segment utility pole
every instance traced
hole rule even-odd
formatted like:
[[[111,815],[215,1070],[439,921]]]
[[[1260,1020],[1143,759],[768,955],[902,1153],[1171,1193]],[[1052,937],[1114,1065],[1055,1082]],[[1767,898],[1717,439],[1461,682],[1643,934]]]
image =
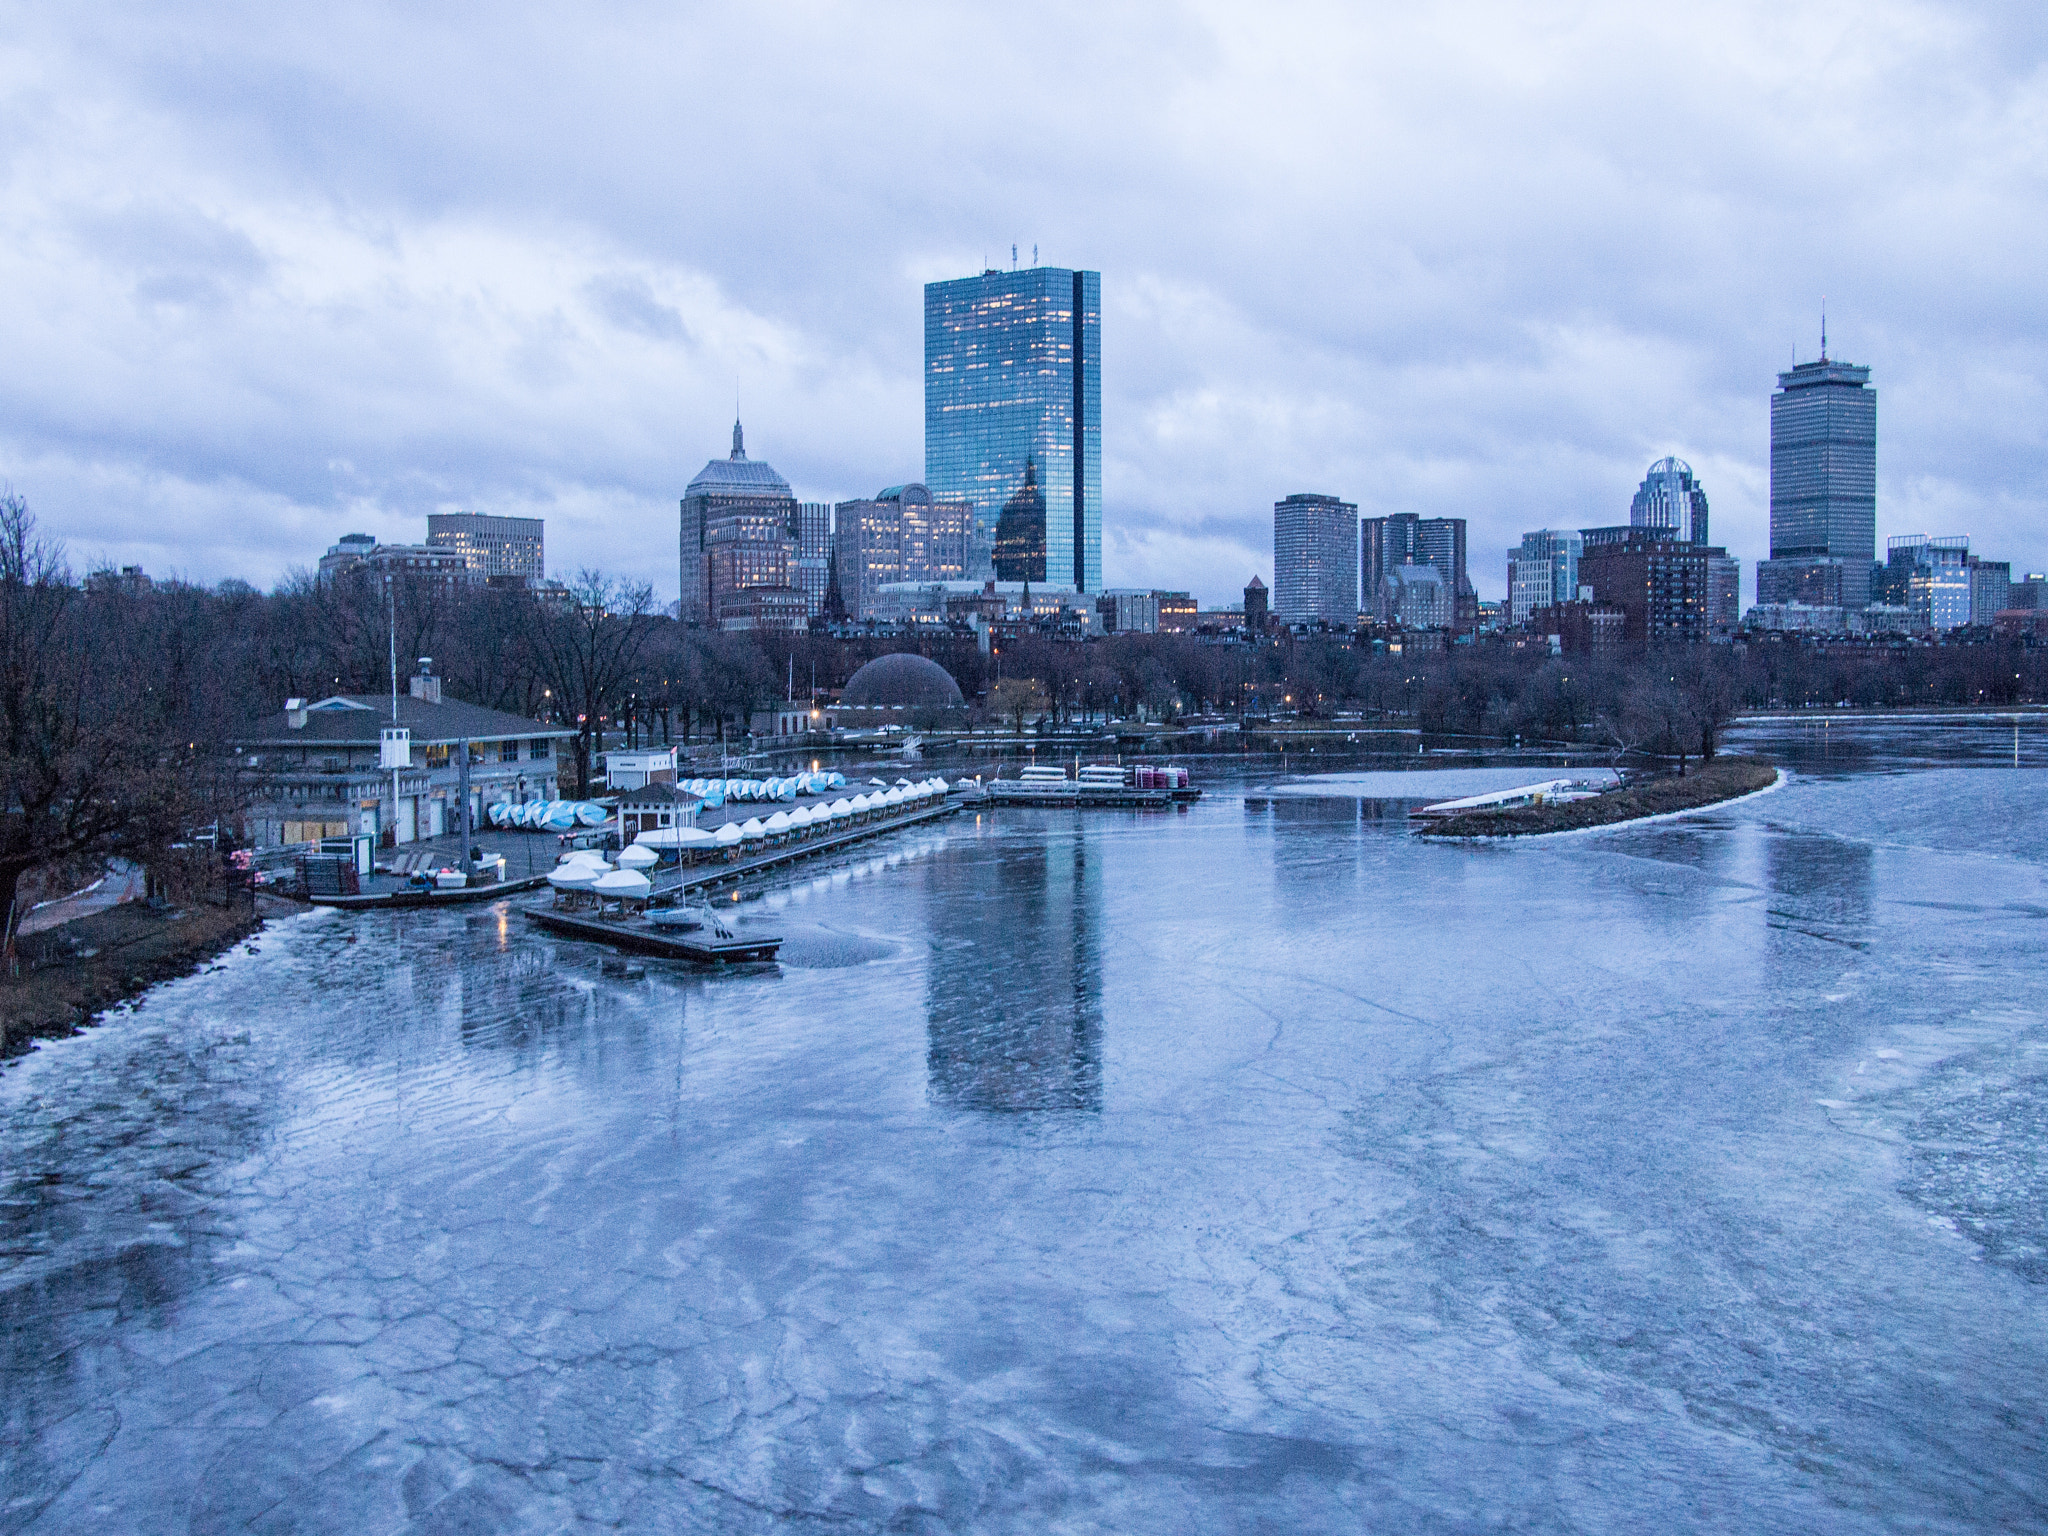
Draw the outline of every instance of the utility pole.
[[[474,864],[470,856],[473,832],[472,827],[470,762],[470,741],[464,738],[456,744],[460,757],[458,767],[458,781],[460,800],[460,814],[458,822],[461,842],[460,866],[466,876],[475,874]]]

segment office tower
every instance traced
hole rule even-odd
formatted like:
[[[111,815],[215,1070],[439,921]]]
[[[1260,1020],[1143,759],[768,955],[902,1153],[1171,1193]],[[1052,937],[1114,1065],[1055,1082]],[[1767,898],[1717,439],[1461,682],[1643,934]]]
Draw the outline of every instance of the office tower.
[[[472,573],[482,578],[535,584],[544,579],[544,519],[495,516],[472,513],[429,514],[427,546],[456,551],[466,558]]]
[[[1652,464],[1631,503],[1630,526],[1662,530],[1675,542],[1708,543],[1708,503],[1703,488],[1699,486],[1689,465],[1674,457],[1665,457]]]
[[[798,505],[790,567],[790,584],[805,593],[809,617],[817,616],[822,610],[829,581],[833,544],[831,503],[805,502]]]
[[[1358,620],[1358,517],[1356,505],[1328,495],[1292,494],[1274,505],[1274,582],[1272,590],[1272,615],[1277,622],[1290,625],[1318,622],[1350,630]]]
[[[1887,540],[1887,559],[1876,583],[1878,594],[1889,603],[1907,607],[1916,627],[1947,630],[1972,622],[1973,582],[1967,536],[1896,535]]]
[[[1524,626],[1537,611],[1576,599],[1578,580],[1578,566],[1583,542],[1577,531],[1544,529],[1524,534],[1520,545],[1509,553],[1509,593],[1507,619],[1512,626]]]
[[[1779,390],[1771,399],[1770,559],[1758,568],[1758,602],[1802,601],[1858,609],[1869,604],[1875,556],[1875,472],[1876,394],[1868,386],[1869,368],[1828,360],[1823,336],[1822,358],[1778,375]]]
[[[840,593],[849,617],[858,620],[876,616],[879,588],[897,582],[956,582],[965,580],[973,508],[964,500],[936,500],[925,485],[914,483],[887,488],[869,499],[838,503],[835,509],[836,570]]]
[[[1036,266],[925,285],[925,409],[926,483],[935,498],[973,504],[978,538],[994,544],[1001,509],[1024,490],[1028,470],[1045,506],[1044,575],[1035,579],[1090,592],[1101,587],[1100,278],[1096,272]]]
[[[1365,519],[1361,532],[1361,593],[1366,609],[1383,622],[1392,622],[1391,597],[1386,589],[1391,571],[1404,564],[1430,565],[1443,575],[1451,607],[1450,627],[1469,628],[1477,621],[1477,596],[1467,576],[1465,518],[1424,519],[1413,513]]]
[[[1004,581],[1036,581],[1042,583],[1047,581],[1047,504],[1037,480],[1035,460],[1027,457],[1023,482],[1018,491],[1005,502],[994,527],[991,549],[992,579]]]
[[[750,586],[782,590],[790,586],[791,529],[800,523],[798,505],[787,482],[767,464],[746,458],[741,425],[735,421],[730,457],[711,461],[689,485],[680,504],[680,616],[685,623],[724,628],[721,606],[736,616],[753,604],[734,595]]]

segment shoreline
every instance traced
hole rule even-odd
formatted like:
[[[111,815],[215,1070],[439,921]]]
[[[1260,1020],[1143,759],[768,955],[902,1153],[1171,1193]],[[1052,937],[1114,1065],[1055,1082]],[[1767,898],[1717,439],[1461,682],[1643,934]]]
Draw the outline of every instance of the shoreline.
[[[164,983],[190,974],[263,927],[267,919],[261,911],[246,905],[216,906],[201,900],[179,909],[157,910],[140,903],[127,903],[26,936],[19,944],[25,971],[18,980],[0,980],[0,1065],[26,1054],[40,1040],[68,1038],[95,1024],[105,1012]]]
[[[1474,811],[1418,830],[1416,835],[1434,840],[1467,842],[1508,840],[1600,831],[1668,820],[1727,805],[1781,788],[1788,778],[1783,768],[1751,758],[1716,758],[1686,779],[1659,780],[1650,785],[1614,791],[1593,799],[1498,811]],[[1707,798],[1692,798],[1700,782],[1711,777],[1720,785],[1710,784]],[[1633,806],[1634,813],[1601,818],[1601,812]],[[1659,804],[1676,800],[1687,803]]]

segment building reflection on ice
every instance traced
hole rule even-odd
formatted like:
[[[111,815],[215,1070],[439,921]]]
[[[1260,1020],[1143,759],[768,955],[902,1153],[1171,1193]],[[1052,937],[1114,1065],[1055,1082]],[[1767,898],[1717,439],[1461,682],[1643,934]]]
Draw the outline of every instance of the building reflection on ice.
[[[1081,836],[1050,834],[1028,845],[1005,846],[963,871],[965,888],[948,891],[967,943],[933,955],[927,978],[929,1092],[935,1101],[955,1108],[994,1111],[1099,1110],[1101,1106],[1101,961],[1103,938],[1101,871]]]

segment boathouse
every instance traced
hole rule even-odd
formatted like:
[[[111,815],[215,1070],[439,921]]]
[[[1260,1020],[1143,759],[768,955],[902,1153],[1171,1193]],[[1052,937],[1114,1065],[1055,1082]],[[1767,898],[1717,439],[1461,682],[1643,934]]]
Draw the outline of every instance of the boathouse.
[[[495,802],[558,798],[557,751],[574,730],[444,697],[425,657],[398,703],[395,726],[390,695],[335,695],[315,701],[288,699],[285,710],[251,721],[229,742],[238,776],[248,793],[247,830],[253,846],[264,847],[367,833],[387,848],[455,831],[459,825],[461,754],[466,750],[474,826],[485,825],[483,808]]]

